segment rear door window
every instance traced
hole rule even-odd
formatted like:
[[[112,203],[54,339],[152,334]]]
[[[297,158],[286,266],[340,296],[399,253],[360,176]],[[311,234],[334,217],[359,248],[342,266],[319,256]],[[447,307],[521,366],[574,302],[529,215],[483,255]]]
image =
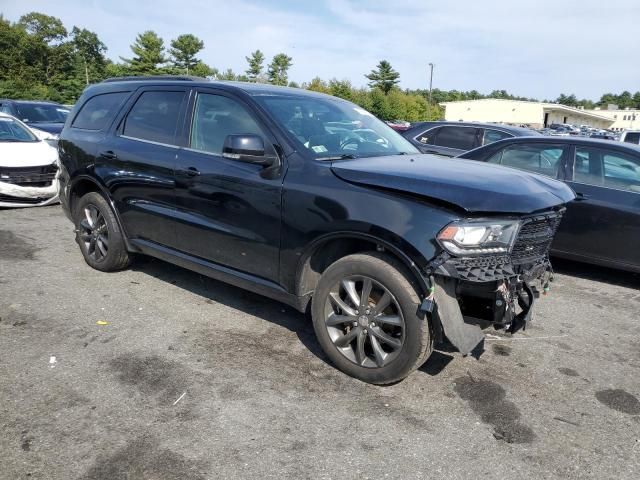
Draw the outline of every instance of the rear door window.
[[[153,91],[145,91],[137,100],[125,119],[123,131],[123,136],[136,139],[171,145],[175,144],[178,125],[178,119],[181,107],[186,95],[184,91]]]
[[[640,158],[629,154],[590,147],[583,147],[577,146],[574,169],[574,181],[580,183],[603,186],[614,189],[631,191],[640,193]]]
[[[128,96],[130,92],[115,92],[97,95],[86,101],[72,123],[72,127],[89,130],[103,130],[113,118],[125,100]]]
[[[558,145],[520,143],[507,146],[488,159],[488,163],[494,163],[542,174],[555,178],[557,177],[563,155],[566,151],[566,147]]]
[[[503,139],[513,137],[513,135],[506,132],[501,131],[492,129],[484,129],[482,140],[482,145],[487,145]]]
[[[437,132],[441,129],[439,128],[432,128],[428,130],[427,130],[415,137],[415,140],[423,144],[434,144],[434,142]]]
[[[435,139],[434,145],[458,149],[465,150],[470,150],[475,146],[476,134],[476,128],[471,127],[443,126],[438,132]]]

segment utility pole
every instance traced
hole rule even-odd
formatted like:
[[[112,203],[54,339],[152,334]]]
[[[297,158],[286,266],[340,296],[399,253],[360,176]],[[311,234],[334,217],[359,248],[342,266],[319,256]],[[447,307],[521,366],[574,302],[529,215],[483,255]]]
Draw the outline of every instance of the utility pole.
[[[434,66],[436,66],[432,63],[429,63],[430,71],[429,93],[428,104],[429,120],[431,116],[432,95],[432,91],[433,75]]]

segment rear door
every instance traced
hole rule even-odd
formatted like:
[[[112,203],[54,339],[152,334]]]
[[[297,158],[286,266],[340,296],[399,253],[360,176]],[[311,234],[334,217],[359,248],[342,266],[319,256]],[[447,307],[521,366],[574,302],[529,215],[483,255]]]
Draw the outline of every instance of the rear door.
[[[187,88],[166,86],[162,87],[148,87],[138,90],[124,110],[114,132],[98,153],[98,162],[108,170],[104,175],[122,219],[127,234],[130,239],[147,241],[171,247],[176,245],[175,173],[174,169],[177,158],[180,128],[183,122],[187,101]]]
[[[559,245],[554,245],[555,249],[598,260],[640,266],[640,249],[637,244],[640,237],[640,155],[612,150],[601,147],[576,145],[571,178],[566,182],[577,192],[578,198],[570,204],[560,228],[564,241]]]
[[[263,137],[266,148],[273,148],[275,140],[250,104],[237,97],[215,89],[198,89],[192,100],[187,121],[187,148],[180,150],[177,164],[176,199],[181,219],[176,229],[180,250],[191,255],[272,281],[278,281],[282,173],[275,176],[266,175],[260,165],[239,162],[222,156],[223,145],[227,136],[233,134],[256,134]]]

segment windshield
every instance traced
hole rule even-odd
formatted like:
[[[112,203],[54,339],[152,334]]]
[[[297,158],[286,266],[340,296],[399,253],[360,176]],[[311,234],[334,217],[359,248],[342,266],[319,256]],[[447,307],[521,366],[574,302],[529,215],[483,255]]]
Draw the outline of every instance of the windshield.
[[[14,119],[6,117],[0,117],[0,142],[33,142],[38,141],[37,137],[23,125]]]
[[[17,113],[16,117],[25,122],[34,123],[64,123],[69,113],[69,110],[58,105],[29,103],[15,104],[15,106]]]
[[[255,97],[288,131],[297,142],[316,158],[320,159],[346,157],[363,157],[400,154],[406,153],[411,154],[420,153],[409,142],[384,123],[365,110],[347,101],[329,98],[317,98],[299,95],[267,95]]]

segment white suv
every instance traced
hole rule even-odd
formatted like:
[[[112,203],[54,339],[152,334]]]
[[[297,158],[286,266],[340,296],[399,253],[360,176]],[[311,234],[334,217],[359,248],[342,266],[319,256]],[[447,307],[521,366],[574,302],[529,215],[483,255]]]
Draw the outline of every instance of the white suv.
[[[640,130],[627,130],[622,133],[620,137],[620,141],[633,144],[636,145],[640,145]]]

